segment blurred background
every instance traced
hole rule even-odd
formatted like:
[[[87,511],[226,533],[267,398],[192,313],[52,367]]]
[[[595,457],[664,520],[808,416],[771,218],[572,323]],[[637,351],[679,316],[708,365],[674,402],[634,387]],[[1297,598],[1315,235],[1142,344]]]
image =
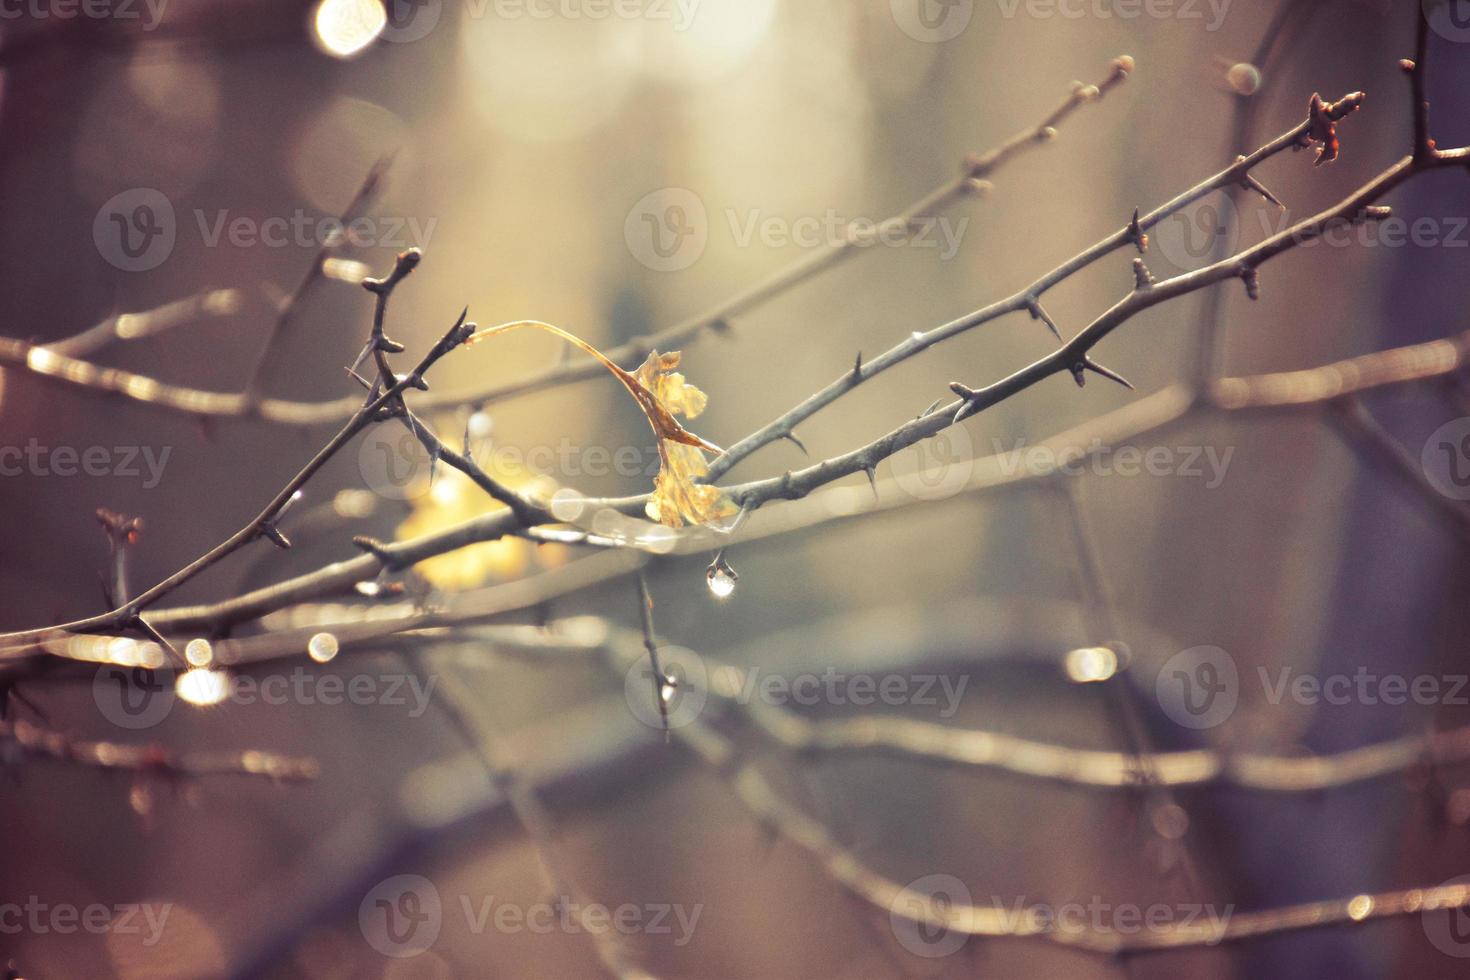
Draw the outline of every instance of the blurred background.
[[[73,8],[35,1],[0,18],[0,251],[6,336],[43,344],[211,290],[232,291],[176,329],[107,347],[95,360],[178,384],[232,393],[249,380],[279,309],[321,250],[320,220],[342,213],[373,166],[392,155],[367,227],[335,254],[359,262],[305,291],[267,360],[266,394],[311,402],[346,397],[372,299],[350,279],[384,274],[403,247],[422,246],[426,261],[395,295],[389,329],[414,355],[468,309],[478,323],[544,319],[608,348],[694,315],[810,254],[853,221],[879,221],[956,175],[964,158],[1034,126],[1080,82],[1100,82],[1119,54],[1137,60],[1131,78],[949,209],[924,242],[870,248],[687,346],[682,369],[711,399],[694,430],[725,446],[902,339],[1000,298],[1303,119],[1308,96],[1368,92],[1330,167],[1284,152],[1256,171],[1297,220],[1337,201],[1405,153],[1411,131],[1399,58],[1413,54],[1413,3],[1238,1],[1148,7],[922,0],[694,0],[632,4],[213,0]],[[22,684],[47,726],[87,738],[312,756],[321,778],[289,787],[229,777],[168,781],[6,758],[0,901],[171,905],[159,943],[115,930],[0,933],[0,955],[21,977],[582,977],[601,973],[594,944],[576,931],[476,928],[469,906],[545,903],[561,891],[438,701],[450,697],[545,788],[564,870],[592,902],[702,910],[685,944],[650,928],[619,939],[630,962],[660,977],[1459,976],[1469,944],[1445,951],[1416,916],[1143,957],[1104,958],[1025,939],[977,940],[941,956],[832,883],[808,853],[760,826],[698,755],[640,721],[620,677],[590,660],[546,667],[485,642],[420,643],[438,685],[427,711],[390,703],[178,706],[148,732],[123,732],[99,715],[87,682]],[[865,709],[1080,748],[1129,750],[1111,703],[1058,667],[1068,649],[1124,642],[1148,744],[1312,756],[1467,722],[1463,705],[1272,702],[1257,673],[1463,675],[1469,626],[1465,550],[1433,512],[1312,412],[1191,419],[1158,435],[1176,457],[1229,459],[1223,474],[1087,472],[1072,483],[1102,573],[1117,636],[1090,627],[1068,509],[1046,489],[979,497],[910,481],[922,506],[729,549],[740,587],[723,601],[705,587],[707,557],[667,558],[649,570],[660,640],[765,675],[856,673],[969,680],[953,714],[913,702]],[[1443,882],[1470,871],[1464,772],[1441,767],[1315,793],[1275,794],[1212,786],[1179,793],[1183,838],[1163,849],[1143,797],[875,754],[796,755],[731,722],[744,757],[870,866],[901,884],[939,873],[963,882],[977,903],[1221,903],[1243,911]],[[99,613],[107,550],[96,507],[144,518],[132,559],[134,588],[162,579],[248,521],[334,429],[194,419],[55,385],[8,366],[0,376],[0,446],[136,447],[160,472],[0,478],[0,629],[23,629]],[[1468,185],[1461,173],[1434,173],[1392,194],[1396,214],[1434,219],[1435,240],[1297,248],[1264,268],[1258,303],[1234,285],[1146,310],[1097,349],[1139,392],[1057,376],[950,432],[941,464],[1018,449],[1191,376],[1206,317],[1220,325],[1219,373],[1292,370],[1465,330]],[[384,485],[373,451],[352,446],[310,485],[291,553],[257,546],[185,586],[168,604],[215,600],[353,555],[349,538],[480,511],[456,473],[439,492]],[[1040,324],[1012,314],[888,371],[799,428],[813,459],[841,454],[915,416],[955,381],[990,383],[1053,349]],[[645,425],[619,386],[604,378],[488,406],[476,432],[495,447],[650,447]],[[1263,199],[1215,194],[1157,231],[1146,261],[1159,277],[1204,264],[1215,244],[1258,241],[1286,220]],[[1241,674],[1239,707],[1206,731],[1175,724],[1153,693],[1161,665],[1200,645],[1226,650]],[[413,956],[384,955],[360,915],[375,887],[405,873],[431,881],[443,905],[437,939]],[[514,380],[562,356],[552,339],[526,332],[443,362],[431,378],[437,393]],[[1414,459],[1439,426],[1467,412],[1448,389],[1415,387],[1374,394],[1366,404]],[[1130,253],[1117,252],[1046,294],[1047,310],[1069,336],[1131,289]],[[1430,97],[1441,146],[1465,143],[1470,47],[1434,33]],[[502,617],[507,624],[592,615],[637,630],[636,591],[625,578]],[[157,201],[173,212],[168,254],[120,255],[105,237],[107,209]],[[577,561],[581,554],[509,542],[445,588],[495,583]],[[649,474],[598,471],[539,473],[540,480],[597,494],[645,493]],[[809,464],[783,441],[742,463],[729,479],[755,479]],[[395,654],[363,652],[321,668],[346,675],[403,673]],[[880,467],[879,478],[912,476],[929,458],[913,449]],[[434,420],[454,443],[470,409]],[[792,710],[843,717],[860,709],[829,702]],[[1281,39],[1257,74],[1246,70],[1274,32]]]

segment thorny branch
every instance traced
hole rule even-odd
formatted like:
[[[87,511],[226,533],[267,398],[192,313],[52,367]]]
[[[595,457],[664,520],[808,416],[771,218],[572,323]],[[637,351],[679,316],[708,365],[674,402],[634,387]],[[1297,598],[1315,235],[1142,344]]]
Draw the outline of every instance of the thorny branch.
[[[304,405],[256,398],[257,369],[243,394],[231,396],[166,386],[145,377],[96,367],[56,349],[0,341],[0,360],[41,375],[198,415],[229,415],[303,424],[346,415],[345,425],[253,520],[215,548],[131,600],[119,574],[112,611],[74,623],[0,636],[0,664],[20,668],[46,657],[93,662],[108,630],[138,630],[150,638],[157,663],[172,647],[165,633],[223,628],[326,595],[468,544],[511,534],[533,534],[556,522],[542,506],[497,484],[470,457],[450,451],[408,407],[406,392],[426,389],[426,372],[474,332],[463,316],[407,375],[395,375],[387,356],[403,351],[383,331],[387,297],[419,259],[406,252],[388,278],[364,283],[379,297],[367,348],[377,372],[364,401]],[[143,613],[188,580],[260,537],[289,548],[275,522],[321,465],[369,424],[401,419],[432,454],[470,477],[507,510],[424,538],[390,545],[359,538],[364,556],[210,606]],[[872,748],[1090,786],[1135,786],[1143,773],[1162,786],[1228,783],[1261,790],[1296,791],[1348,784],[1405,769],[1429,756],[1453,762],[1470,755],[1464,732],[1444,732],[1308,761],[1199,752],[1160,753],[1084,751],[894,719],[812,722],[770,708],[749,712],[755,726],[786,748],[824,752]],[[1424,83],[1426,32],[1421,18],[1414,60],[1402,63],[1410,78],[1414,139],[1412,152],[1338,203],[1234,255],[1159,282],[1136,257],[1132,291],[1045,357],[983,388],[953,383],[959,401],[933,409],[867,445],[793,473],[725,488],[746,513],[776,499],[797,501],[843,476],[873,471],[880,460],[1058,374],[1067,373],[1081,386],[1088,371],[1128,384],[1092,358],[1092,350],[1111,332],[1144,310],[1232,278],[1256,298],[1263,263],[1343,222],[1382,220],[1389,212],[1373,203],[1406,180],[1429,170],[1470,165],[1470,148],[1438,149],[1431,135]],[[1042,918],[965,905],[942,908],[870,870],[825,827],[786,801],[709,724],[696,722],[677,731],[681,742],[724,777],[734,794],[758,819],[813,856],[834,881],[875,906],[933,927],[980,935],[1034,936],[1075,948],[1108,954],[1194,946],[1328,924],[1470,906],[1470,888],[1451,885],[1236,914],[1222,930],[1188,926],[1127,936],[1100,929],[1065,930]],[[1463,373],[1470,334],[1302,372],[1210,381],[1167,389],[1096,422],[1138,436],[1198,412],[1330,406],[1353,444],[1372,449],[1413,485],[1418,472],[1354,397],[1370,389]],[[1245,186],[1274,200],[1251,170],[1281,151],[1314,143],[1319,164],[1338,156],[1337,123],[1362,105],[1361,92],[1329,104],[1314,95],[1304,122],[1058,266],[1023,290],[951,323],[915,334],[870,362],[861,360],[826,388],[735,445],[713,464],[711,481],[775,439],[796,439],[795,426],[872,376],[948,338],[1011,312],[1026,312],[1062,339],[1062,329],[1040,304],[1045,291],[1121,247],[1146,248],[1147,230],[1215,189]],[[641,568],[647,558],[633,549],[616,548],[559,572],[449,598],[440,609],[406,608],[399,614],[337,627],[343,647],[362,647],[394,636],[458,628]],[[70,741],[19,721],[0,724],[0,740],[25,752],[116,768],[249,772],[294,778],[310,765],[251,754],[161,760],[153,751]],[[835,264],[862,243],[852,232],[840,243],[691,321],[612,352],[615,358],[641,356],[650,346],[682,343]],[[901,225],[964,194],[1022,148],[1046,139],[1053,125],[1127,76],[1132,59],[1119,59],[1102,86],[1080,86],[1042,125],[969,162],[961,176],[890,220]],[[594,375],[600,366],[560,365],[542,374],[468,396],[423,400],[421,408],[484,401]],[[222,666],[299,654],[300,629],[220,643]],[[795,502],[778,508],[773,530],[748,532],[744,540],[826,523],[839,515]],[[1056,474],[1032,470],[997,479],[983,470],[971,490],[1017,485]],[[628,657],[656,654],[651,622],[645,615],[642,642],[626,644]],[[639,513],[645,497],[589,502],[594,507]],[[515,809],[533,837],[541,821],[533,797]],[[679,551],[709,550],[706,531],[680,535]],[[1470,528],[1462,510],[1440,507],[1462,532]],[[873,505],[848,514],[891,509],[880,490]],[[295,296],[322,274],[320,255]],[[655,663],[655,693],[663,710],[663,679]],[[279,334],[295,302],[291,302],[270,335]]]
[[[167,384],[141,374],[100,367],[80,358],[80,352],[56,344],[37,347],[12,338],[0,338],[0,362],[38,377],[196,417],[255,419],[283,425],[309,426],[349,419],[359,406],[350,398],[326,402],[300,402],[241,394],[220,393]],[[803,257],[764,280],[737,293],[708,310],[644,338],[636,338],[605,352],[611,360],[632,369],[652,350],[683,347],[708,332],[722,332],[732,318],[764,304],[858,253],[868,237],[860,227],[853,227],[837,242]],[[900,212],[878,223],[877,229],[899,228],[917,232],[916,222],[950,206],[969,194],[988,194],[992,188],[987,178],[1029,148],[1053,141],[1057,127],[1079,107],[1097,100],[1127,77],[1134,60],[1124,55],[1114,61],[1107,76],[1095,86],[1076,83],[1068,96],[1036,126],[1016,134],[997,147],[966,159],[959,175],[936,188]],[[603,374],[596,364],[559,362],[544,371],[456,395],[429,395],[418,402],[424,413],[469,404],[488,404],[556,385],[592,379]],[[306,291],[321,277],[331,246],[323,249],[275,321],[265,351],[269,352]],[[344,214],[344,224],[361,211],[376,190],[387,162],[383,161],[371,171]]]

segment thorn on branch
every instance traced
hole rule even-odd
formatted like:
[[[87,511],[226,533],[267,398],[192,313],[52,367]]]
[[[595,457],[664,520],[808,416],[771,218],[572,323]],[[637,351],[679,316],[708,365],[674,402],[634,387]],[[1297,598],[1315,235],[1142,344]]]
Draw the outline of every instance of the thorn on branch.
[[[1128,240],[1132,242],[1140,255],[1146,252],[1149,241],[1148,235],[1141,229],[1139,208],[1135,206],[1128,229]]]
[[[939,406],[942,402],[942,398],[940,399],[936,399],[925,409],[917,416],[917,419],[922,419],[927,417],[933,413]]]
[[[952,424],[957,424],[979,410],[977,398],[980,392],[958,382],[951,382],[949,386],[951,390],[961,398],[963,402],[952,419]]]
[[[278,527],[272,523],[262,524],[260,530],[261,535],[268,539],[274,545],[282,550],[288,550],[292,547],[292,543],[286,535],[280,531]]]
[[[1133,261],[1133,268],[1136,290],[1145,290],[1153,287],[1156,281],[1141,257],[1136,257]]]
[[[783,438],[791,442],[799,448],[803,454],[809,456],[809,451],[802,441],[793,430],[783,434]]]
[[[1283,211],[1287,210],[1286,205],[1273,193],[1268,189],[1254,176],[1247,172],[1242,177],[1240,182],[1243,187],[1260,195],[1266,200],[1276,206]],[[1244,162],[1247,158],[1238,155],[1236,163]]]
[[[386,568],[394,568],[395,560],[388,546],[382,542],[369,536],[355,536],[352,541],[353,545],[360,550],[373,556],[382,565]]]
[[[863,356],[861,351],[857,351],[851,377],[854,385],[860,383],[863,379],[862,373],[863,365]]]
[[[876,479],[876,466],[870,465],[864,468],[864,472],[869,482],[876,503],[880,499]]]
[[[1061,342],[1062,336],[1058,326],[1041,304],[1038,298],[1029,294],[1026,298],[1026,306],[1033,320],[1039,320],[1045,324],[1057,341]],[[1138,214],[1135,210],[1135,224]]]
[[[1082,368],[1092,371],[1121,385],[1130,390],[1135,390],[1134,386],[1125,378],[1116,372],[1101,365],[1089,358],[1083,357]]]

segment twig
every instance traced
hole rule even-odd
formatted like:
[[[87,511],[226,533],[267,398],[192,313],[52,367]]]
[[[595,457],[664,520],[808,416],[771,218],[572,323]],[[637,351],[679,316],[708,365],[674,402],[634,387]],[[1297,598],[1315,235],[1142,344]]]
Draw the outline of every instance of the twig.
[[[253,384],[242,394],[220,393],[167,384],[147,376],[100,367],[58,351],[36,348],[20,340],[0,337],[0,361],[52,381],[196,416],[253,419],[280,425],[310,426],[350,419],[358,404],[351,398],[322,402],[303,402],[259,397]],[[631,369],[643,360],[651,349],[681,348],[708,331],[718,331],[733,318],[783,294],[857,253],[863,236],[851,228],[840,241],[802,257],[765,280],[739,292],[702,313],[646,337],[636,338],[605,352],[610,359]],[[878,224],[883,227],[912,227],[915,219],[948,206],[981,187],[981,178],[992,174],[1029,147],[1043,145],[1055,135],[1055,127],[1079,107],[1095,101],[1125,78],[1134,63],[1127,56],[1115,60],[1108,76],[1095,86],[1078,85],[1039,125],[1020,132],[996,148],[967,160],[961,174],[931,191],[906,208]],[[592,379],[603,374],[598,365],[561,360],[548,369],[507,382],[492,383],[460,395],[431,395],[420,401],[425,413],[468,404],[489,404],[548,387]],[[317,279],[329,250],[323,249],[275,323],[253,376],[257,379],[282,327],[309,285]],[[347,210],[350,215],[363,207],[379,176],[381,161]]]
[[[0,753],[8,746],[21,756],[29,756],[111,771],[125,771],[169,777],[197,777],[217,775],[241,775],[283,781],[301,781],[315,779],[320,771],[315,760],[281,756],[255,750],[240,752],[190,752],[176,755],[159,745],[133,746],[109,742],[77,739],[44,729],[24,721],[17,720],[12,722],[0,721]]]
[[[861,363],[775,420],[733,445],[710,465],[710,481],[717,480],[750,454],[775,440],[864,381],[934,345],[1010,313],[1033,309],[1044,293],[1114,251],[1134,245],[1140,231],[1144,232],[1218,188],[1238,184],[1255,166],[1274,155],[1299,145],[1313,126],[1310,118],[1144,216],[1138,217],[1012,295],[944,325],[912,335],[878,357]],[[1329,112],[1341,118],[1362,104],[1362,93],[1352,93],[1335,103]],[[1075,349],[1064,365],[1068,371],[1084,361]]]

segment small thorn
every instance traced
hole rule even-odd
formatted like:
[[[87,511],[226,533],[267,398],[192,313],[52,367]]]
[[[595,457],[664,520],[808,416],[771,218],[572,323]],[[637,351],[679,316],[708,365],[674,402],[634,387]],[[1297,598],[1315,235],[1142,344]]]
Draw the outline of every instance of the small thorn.
[[[289,550],[292,546],[291,541],[273,524],[269,523],[261,526],[261,534],[269,540],[277,547],[283,550]]]
[[[783,437],[797,446],[804,454],[810,456],[809,452],[804,444],[794,431],[784,433]]]
[[[863,356],[861,351],[857,352],[852,375],[854,384],[858,383],[862,381]]]
[[[1084,358],[1083,367],[1111,380],[1131,390],[1135,390],[1132,384],[1119,374],[1093,361],[1089,358]]]
[[[395,354],[404,352],[407,348],[401,343],[393,340],[384,336],[380,336],[372,343],[376,350],[383,353]]]
[[[864,471],[870,484],[875,502],[879,500],[879,493],[876,480],[876,467],[872,465],[865,467]]]
[[[374,386],[352,368],[345,368],[347,374],[366,390],[371,391]]]
[[[1140,255],[1146,252],[1149,242],[1148,235],[1141,229],[1139,208],[1135,207],[1129,225],[1129,237]]]
[[[942,398],[936,399],[925,409],[916,417],[920,419],[927,417],[935,411],[942,402]]]
[[[952,424],[957,424],[978,411],[980,407],[977,397],[981,392],[958,382],[951,382],[949,388],[963,400],[952,419]]]
[[[387,547],[384,543],[368,536],[357,536],[352,539],[353,546],[373,556],[386,567],[391,567],[392,559]]]
[[[1287,210],[1286,205],[1273,193],[1268,189],[1255,177],[1248,173],[1241,179],[1241,184],[1248,189],[1256,192],[1283,211]]]
[[[1039,300],[1034,296],[1028,296],[1026,300],[1026,306],[1032,318],[1043,322],[1054,336],[1056,340],[1061,341],[1062,337],[1058,326],[1042,306]]]
[[[359,367],[363,364],[372,350],[374,345],[373,340],[369,339],[355,359],[347,370],[349,374],[355,373]]]

